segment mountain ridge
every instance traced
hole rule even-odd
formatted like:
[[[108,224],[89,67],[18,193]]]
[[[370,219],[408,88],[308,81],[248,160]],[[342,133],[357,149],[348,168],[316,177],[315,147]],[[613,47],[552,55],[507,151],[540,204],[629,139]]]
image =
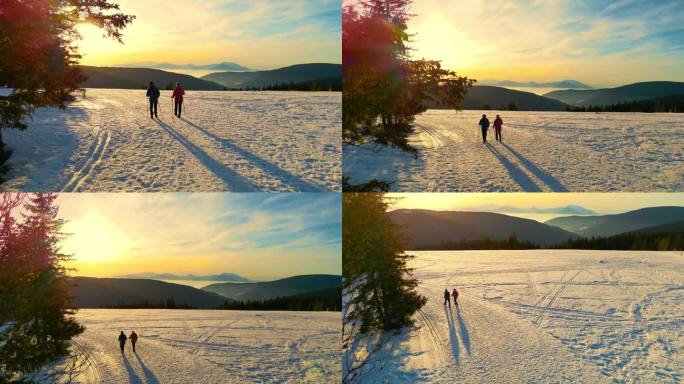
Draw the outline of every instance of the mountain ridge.
[[[542,96],[555,99],[566,104],[574,106],[602,106],[624,102],[639,101],[653,99],[675,95],[684,94],[684,82],[662,81],[650,81],[646,82],[639,82],[612,88],[608,88],[584,90],[560,90],[547,93]]]
[[[545,222],[546,224],[576,233],[582,236],[608,236],[637,230],[642,228],[646,228],[670,223],[680,221],[684,218],[684,207],[674,206],[663,206],[661,207],[648,207],[617,214],[578,216],[577,215],[557,217]]]

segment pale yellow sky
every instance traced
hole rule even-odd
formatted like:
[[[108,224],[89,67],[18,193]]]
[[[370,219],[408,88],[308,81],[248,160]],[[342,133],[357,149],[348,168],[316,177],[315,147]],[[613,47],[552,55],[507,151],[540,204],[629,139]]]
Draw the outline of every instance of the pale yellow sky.
[[[89,25],[79,26],[84,39],[78,43],[85,65],[108,66],[144,62],[169,62],[177,64],[206,64],[230,61],[254,69],[273,68],[302,63],[320,62],[341,63],[341,6],[336,0],[303,0],[292,2],[273,0],[193,0],[175,1],[153,0],[117,0],[122,12],[135,15],[137,19],[124,30],[124,45],[103,38],[101,30]]]
[[[684,206],[684,193],[391,193],[387,195],[397,199],[392,209],[408,208],[453,211],[471,211],[494,212],[533,219],[540,221],[545,221],[554,217],[572,215],[568,212],[580,211],[576,208],[566,208],[570,206],[578,206],[598,214],[609,214],[620,213],[645,207],[660,206]]]
[[[211,274],[231,272],[256,280],[280,278],[300,274],[324,273],[341,274],[341,230],[340,195],[332,193],[290,194],[249,193],[207,194],[202,193],[182,194],[106,194],[74,193],[58,195],[59,217],[68,220],[63,231],[70,234],[63,244],[63,251],[75,257],[69,266],[77,269],[72,274],[84,276],[106,277],[145,272],[186,274]]]
[[[576,80],[593,85],[621,85],[638,81],[661,80],[684,81],[684,56],[680,54],[684,46],[684,30],[680,27],[684,8],[678,0],[665,0],[660,2],[632,0],[628,1],[595,0],[590,2],[570,0],[461,0],[457,1],[429,0],[415,0],[411,10],[416,16],[409,21],[408,31],[412,36],[413,57],[441,60],[444,66],[468,77],[484,80],[545,81]]]

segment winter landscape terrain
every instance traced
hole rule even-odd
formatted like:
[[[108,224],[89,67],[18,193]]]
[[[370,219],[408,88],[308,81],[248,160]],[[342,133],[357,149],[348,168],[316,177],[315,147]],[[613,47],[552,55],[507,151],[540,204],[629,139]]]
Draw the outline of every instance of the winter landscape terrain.
[[[394,148],[367,146],[345,146],[343,150],[344,175],[349,177],[352,184],[362,183],[374,178],[392,183],[392,191],[580,191],[584,192],[631,191],[684,191],[684,114],[544,112],[502,111],[477,111],[429,110],[416,118],[417,133],[409,139],[419,151],[417,157]],[[497,113],[503,117],[503,143],[494,141],[494,130],[490,128],[488,137],[489,145],[482,145],[478,122],[482,114],[487,114],[492,123]]]
[[[428,298],[428,304],[415,315],[416,326],[391,336],[383,370],[372,365],[365,382],[434,382],[443,383],[466,382],[510,383],[515,382],[542,383],[680,383],[684,378],[684,257],[680,252],[645,252],[554,250],[530,251],[476,251],[410,252],[418,256],[413,260],[414,274],[420,282],[419,291]],[[445,309],[442,296],[444,288],[460,290],[459,308]]]
[[[9,130],[2,133],[13,153],[8,163],[10,170],[0,188],[6,190],[41,191],[49,190],[70,192],[77,191],[314,191],[339,190],[341,173],[340,154],[341,94],[333,92],[233,92],[187,91],[182,119],[173,117],[170,91],[161,91],[158,120],[150,119],[145,90],[88,89],[85,98],[80,97],[64,111],[53,109],[38,109],[25,132]]]
[[[226,383],[251,382],[270,383],[340,381],[339,344],[340,312],[263,312],[207,310],[135,310],[85,309],[78,312],[77,319],[88,328],[74,342],[76,350],[88,356],[90,367],[78,378],[77,383]],[[128,336],[133,329],[139,334],[136,355],[127,342],[124,357],[119,350],[117,338],[122,329]]]

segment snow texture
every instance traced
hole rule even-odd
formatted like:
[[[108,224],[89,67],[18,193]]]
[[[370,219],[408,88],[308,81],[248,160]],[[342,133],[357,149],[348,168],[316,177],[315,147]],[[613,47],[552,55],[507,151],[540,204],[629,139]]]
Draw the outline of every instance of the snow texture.
[[[681,383],[684,377],[684,256],[679,252],[633,252],[617,251],[538,250],[534,251],[473,251],[411,252],[418,256],[412,262],[415,276],[420,280],[419,291],[428,298],[428,304],[415,315],[416,326],[391,337],[391,352],[383,369],[376,368],[365,382],[508,383]],[[458,309],[444,307],[443,290],[456,287],[460,292]]]
[[[339,191],[341,179],[341,94],[326,92],[186,92],[182,119],[174,118],[170,93],[163,90],[159,103],[159,120],[150,119],[145,90],[118,90],[88,89],[85,99],[80,97],[64,111],[44,108],[37,110],[26,131],[7,130],[3,133],[9,146],[14,152],[8,163],[10,171],[0,188],[7,190],[84,192],[131,191],[151,192],[162,191],[208,192],[219,191]]]
[[[417,133],[409,139],[420,150],[417,158],[392,147],[358,146],[343,146],[343,168],[351,183],[363,183],[373,178],[393,182],[392,190],[401,192],[510,191],[598,192],[619,191],[684,191],[684,114],[606,113],[496,111],[475,111],[429,110],[416,118]],[[493,126],[488,131],[488,145],[483,144],[478,122],[484,112],[492,123],[497,113],[504,119],[502,144],[495,141]]]
[[[91,362],[90,368],[78,378],[77,383],[149,383],[238,383],[247,382],[270,383],[319,383],[325,381],[340,382],[340,362],[339,343],[340,314],[320,312],[273,312],[202,310],[135,310],[89,309],[79,311],[77,319],[88,328],[73,344],[77,352],[86,354]],[[132,329],[140,336],[134,354],[128,341],[122,357],[117,340],[120,330],[129,336]]]

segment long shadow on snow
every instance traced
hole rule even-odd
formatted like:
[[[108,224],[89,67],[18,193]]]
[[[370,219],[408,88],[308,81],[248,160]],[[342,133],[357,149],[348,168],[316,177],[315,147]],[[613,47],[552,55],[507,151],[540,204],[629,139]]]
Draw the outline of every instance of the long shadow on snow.
[[[128,359],[124,354],[123,357],[123,361],[129,377],[129,382],[132,384],[144,383],[134,370]]]
[[[461,315],[459,306],[457,306],[456,309],[459,326],[459,332],[461,336],[461,339],[466,350],[469,356],[471,354],[471,345],[469,335],[466,324]]]
[[[535,165],[535,164],[524,157],[505,143],[501,142],[502,145],[526,167],[532,173],[551,188],[555,192],[568,192],[567,188],[564,187],[558,180],[547,173]]]
[[[172,128],[159,120],[155,120],[159,125],[188,150],[206,167],[226,184],[232,192],[250,192],[256,189],[248,180],[234,171],[221,164]]]
[[[135,354],[136,357],[145,377],[147,383],[150,384],[160,384],[160,382],[157,378],[155,374],[149,369],[147,367],[144,363],[144,362],[140,357],[138,354]]]
[[[491,144],[487,143],[486,146],[497,158],[506,169],[514,181],[526,192],[540,192],[542,191],[521,169],[511,162],[496,149]]]
[[[458,339],[453,319],[452,311],[450,307],[448,309],[445,305],[445,311],[449,327],[450,336],[450,340],[454,357],[456,361],[457,365],[460,365],[460,351]]]
[[[240,147],[234,144],[232,140],[219,137],[200,126],[184,118],[180,118],[191,126],[200,131],[209,137],[235,152],[257,166],[270,175],[284,183],[294,187],[299,191],[304,192],[312,192],[328,191],[326,189],[302,179],[255,154]]]

